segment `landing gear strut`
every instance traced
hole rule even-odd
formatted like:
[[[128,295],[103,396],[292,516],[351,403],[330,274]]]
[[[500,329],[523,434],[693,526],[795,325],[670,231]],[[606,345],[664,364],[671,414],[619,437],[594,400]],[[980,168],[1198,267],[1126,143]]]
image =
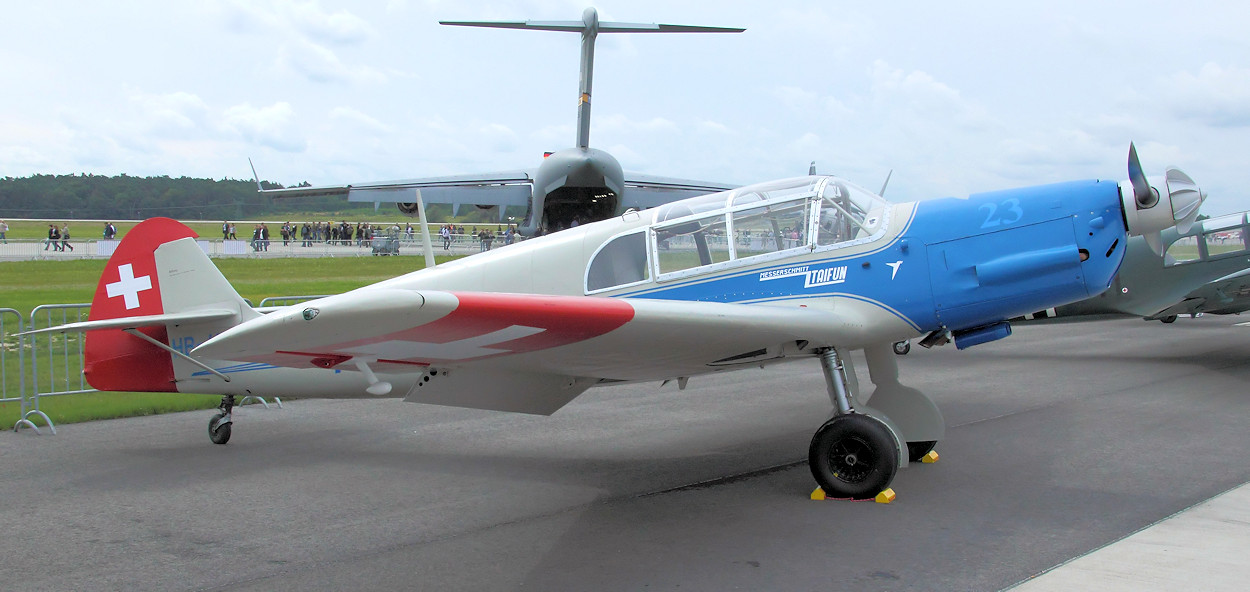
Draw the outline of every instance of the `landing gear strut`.
[[[231,435],[232,415],[232,409],[235,403],[235,399],[234,395],[224,395],[218,408],[221,411],[212,417],[209,424],[208,429],[209,436],[211,441],[216,444],[226,444],[229,440]]]
[[[814,478],[829,497],[860,499],[872,498],[889,486],[900,464],[898,444],[891,428],[879,420],[856,411],[847,384],[846,371],[836,349],[828,348],[819,353],[830,397],[835,407],[834,417],[824,424],[815,434],[809,448],[809,466]]]

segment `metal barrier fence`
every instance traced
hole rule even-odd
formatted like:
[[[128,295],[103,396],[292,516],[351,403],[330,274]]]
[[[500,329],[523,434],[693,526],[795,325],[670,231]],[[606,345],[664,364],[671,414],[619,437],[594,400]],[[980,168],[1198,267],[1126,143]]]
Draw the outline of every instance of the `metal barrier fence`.
[[[14,431],[26,426],[39,433],[39,427],[33,422],[32,417],[42,418],[47,426],[55,435],[55,426],[48,416],[38,408],[37,397],[28,396],[27,391],[28,377],[26,364],[30,347],[30,337],[19,334],[30,327],[19,311],[9,308],[0,308],[0,403],[10,403],[15,402],[19,404],[19,415],[13,427]]]
[[[37,305],[26,318],[16,309],[0,308],[0,404],[16,403],[20,406],[19,417],[13,428],[17,432],[22,426],[41,432],[31,418],[41,418],[52,433],[56,433],[55,425],[48,415],[40,409],[40,399],[45,397],[99,392],[87,383],[82,372],[86,337],[79,333],[46,333],[21,336],[21,332],[88,320],[90,303]],[[257,308],[284,306],[323,297],[318,295],[272,297],[262,300]],[[263,396],[248,396],[239,401],[240,406],[253,399],[267,408],[271,406]],[[282,409],[280,397],[272,397],[273,401]]]
[[[308,295],[306,296],[281,296],[269,297],[262,299],[257,308],[286,306],[315,299],[327,297],[329,295]]]
[[[301,240],[270,240],[264,245],[257,245],[245,240],[197,239],[197,243],[207,255],[214,258],[229,257],[258,258],[283,257],[359,257],[377,255],[408,255],[419,256],[423,254],[420,237],[409,238],[403,235],[398,241],[398,249],[383,248],[382,242],[390,239],[378,236],[379,249],[374,249],[372,240],[344,242],[315,242],[305,243]],[[9,239],[7,243],[0,243],[0,260],[48,260],[110,257],[120,241],[95,239],[68,241],[67,249],[59,250],[59,244],[53,245],[42,239]],[[444,241],[438,236],[431,236],[435,253],[446,255],[466,255],[486,250],[479,238],[465,234],[451,236],[444,249]],[[504,247],[504,238],[497,237],[489,244],[489,248]]]

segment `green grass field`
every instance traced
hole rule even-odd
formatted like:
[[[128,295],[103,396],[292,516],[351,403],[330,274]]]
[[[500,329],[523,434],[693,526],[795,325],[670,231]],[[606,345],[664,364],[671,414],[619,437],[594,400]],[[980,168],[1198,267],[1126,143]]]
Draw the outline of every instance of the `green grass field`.
[[[217,259],[215,264],[243,296],[257,303],[267,297],[340,293],[416,270],[423,260],[416,257],[377,257],[367,258]],[[27,318],[32,309],[42,304],[89,303],[106,262],[102,260],[0,262],[0,308],[13,308]],[[56,424],[215,407],[220,396],[156,393],[88,393],[41,398],[40,407]],[[35,343],[42,355],[52,350],[52,356],[43,355],[41,359],[54,358],[58,365],[51,378],[41,369],[41,386],[54,379],[58,389],[78,389],[78,340],[56,336],[50,342],[44,336]],[[4,341],[5,397],[15,396],[18,388],[18,365],[17,338],[9,337]],[[11,427],[20,416],[20,404],[16,402],[0,403],[0,426]],[[5,332],[17,332],[10,317],[5,319]],[[449,259],[438,257],[440,263]]]

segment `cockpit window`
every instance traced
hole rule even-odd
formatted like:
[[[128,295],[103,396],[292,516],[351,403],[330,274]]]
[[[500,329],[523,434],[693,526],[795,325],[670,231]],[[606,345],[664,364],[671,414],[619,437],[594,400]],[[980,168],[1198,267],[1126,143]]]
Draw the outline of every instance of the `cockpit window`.
[[[731,259],[730,248],[725,223],[725,216],[721,215],[695,219],[662,228],[656,230],[657,255],[661,274],[727,261]]]
[[[807,223],[810,200],[806,199],[797,199],[733,212],[733,225],[736,241],[736,258],[742,258],[789,249],[807,244],[808,227]]]
[[[820,209],[817,234],[817,245],[830,245],[873,236],[881,229],[886,203],[875,195],[843,180],[834,178],[824,187],[820,199]]]
[[[645,235],[641,231],[613,238],[596,253],[588,269],[587,278],[587,292],[593,292],[644,281],[648,278],[647,253]]]
[[[1242,256],[1250,251],[1250,220],[1245,213],[1205,220],[1196,224],[1185,236],[1175,236],[1170,230],[1164,232],[1163,238],[1166,242],[1172,236],[1171,242],[1167,244],[1164,260],[1164,266],[1178,265],[1196,261]]]
[[[701,272],[700,268],[749,259],[760,261],[826,246],[838,248],[875,240],[883,235],[888,204],[872,193],[838,178],[809,176],[755,185],[656,207],[654,223],[650,230],[653,273],[661,280],[674,279]]]

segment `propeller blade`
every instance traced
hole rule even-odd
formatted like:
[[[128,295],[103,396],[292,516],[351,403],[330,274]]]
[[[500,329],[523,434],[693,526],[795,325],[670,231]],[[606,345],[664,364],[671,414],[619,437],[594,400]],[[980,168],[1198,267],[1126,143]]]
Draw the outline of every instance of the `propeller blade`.
[[[1130,142],[1130,147],[1128,159],[1128,169],[1129,177],[1134,193],[1134,199],[1138,209],[1148,209],[1156,205],[1159,200],[1159,196],[1152,188],[1147,180],[1140,163],[1134,144]]]
[[[1161,239],[1161,233],[1157,231],[1144,234],[1142,236],[1150,248],[1159,256],[1163,256],[1164,251]]]

